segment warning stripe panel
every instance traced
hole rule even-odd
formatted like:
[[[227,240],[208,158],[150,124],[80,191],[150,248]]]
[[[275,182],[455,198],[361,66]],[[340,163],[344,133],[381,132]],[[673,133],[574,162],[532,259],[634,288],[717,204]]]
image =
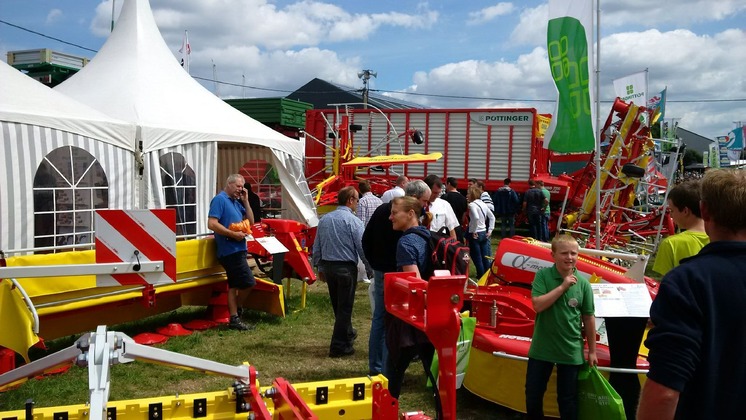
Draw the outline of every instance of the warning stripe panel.
[[[175,281],[176,279],[176,250],[167,250],[153,237],[153,233],[146,230],[145,227],[133,219],[127,211],[111,211],[101,212],[101,217],[112,225],[116,227],[117,231],[135,247],[141,253],[140,257],[144,256],[150,261],[157,261],[164,258],[164,268],[168,266],[171,268],[165,274]],[[169,264],[166,260],[170,254],[173,264]],[[159,223],[158,225],[164,226]]]
[[[176,281],[176,255],[175,211],[171,209],[133,210],[97,210],[95,216],[96,243],[108,249],[96,253],[96,261],[101,263],[116,262],[123,262],[133,264],[138,262],[163,261],[163,272],[147,273],[132,273],[143,278],[146,284],[168,284]],[[122,284],[133,284],[137,279],[131,276],[127,277],[121,282],[111,275],[99,275],[97,279],[97,286],[104,286]]]
[[[175,256],[176,252],[175,247],[176,221],[176,215],[175,210],[162,209],[145,211],[135,210],[126,210],[125,213],[128,216],[143,229],[168,252]]]
[[[126,273],[124,274],[111,274],[111,277],[115,279],[120,285],[146,285],[148,283],[142,275],[137,273]],[[121,259],[112,250],[101,241],[97,239],[96,242],[96,254],[97,262],[101,257],[101,261],[109,261],[107,260],[115,261]]]

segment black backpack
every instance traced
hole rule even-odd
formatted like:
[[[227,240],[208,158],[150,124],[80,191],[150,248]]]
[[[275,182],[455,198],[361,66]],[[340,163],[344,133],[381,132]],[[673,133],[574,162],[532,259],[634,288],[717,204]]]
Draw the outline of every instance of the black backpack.
[[[448,229],[444,227],[437,232],[433,232],[425,233],[420,230],[412,230],[410,233],[418,235],[427,241],[428,245],[428,251],[431,256],[428,268],[427,273],[420,273],[423,279],[428,280],[433,274],[435,270],[447,270],[453,275],[469,275],[469,263],[470,261],[469,248],[456,239],[450,237]]]

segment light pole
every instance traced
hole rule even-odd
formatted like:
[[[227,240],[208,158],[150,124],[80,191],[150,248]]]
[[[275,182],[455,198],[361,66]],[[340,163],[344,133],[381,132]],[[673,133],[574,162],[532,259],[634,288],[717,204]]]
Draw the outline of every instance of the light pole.
[[[358,77],[363,80],[363,84],[364,84],[362,92],[362,96],[363,100],[364,108],[367,109],[369,89],[368,84],[369,86],[369,81],[371,77],[377,77],[377,72],[369,69],[365,69],[357,73]]]

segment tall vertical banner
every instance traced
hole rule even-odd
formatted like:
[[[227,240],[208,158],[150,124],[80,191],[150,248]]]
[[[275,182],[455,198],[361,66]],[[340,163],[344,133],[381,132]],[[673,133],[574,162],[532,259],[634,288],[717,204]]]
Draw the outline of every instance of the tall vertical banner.
[[[719,158],[719,167],[726,168],[730,166],[730,159],[728,155],[728,149],[727,145],[729,141],[729,136],[720,136],[716,137],[718,142]]]
[[[656,94],[649,97],[647,104],[647,108],[652,111],[651,125],[657,123],[657,121],[664,119],[665,111],[666,95],[667,87],[660,92]]]
[[[632,102],[639,106],[647,106],[648,102],[648,88],[647,71],[641,71],[615,80],[614,79],[613,83],[616,96],[626,102]]]
[[[595,149],[595,130],[594,111],[591,106],[592,97],[595,97],[595,84],[591,77],[593,65],[593,42],[592,38],[593,18],[592,0],[549,0],[549,18],[547,34],[547,46],[550,69],[558,95],[554,115],[545,135],[544,145],[551,150],[564,153],[575,152],[587,152]]]
[[[746,127],[738,127],[730,132],[727,137],[726,144],[727,151],[727,155],[730,161],[739,161],[743,150],[746,148],[746,140],[745,142],[746,134]]]

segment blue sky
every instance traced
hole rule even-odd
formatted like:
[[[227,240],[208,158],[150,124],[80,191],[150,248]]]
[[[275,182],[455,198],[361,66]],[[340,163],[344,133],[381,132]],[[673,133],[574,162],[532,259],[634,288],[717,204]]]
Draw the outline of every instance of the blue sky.
[[[545,37],[548,2],[532,0],[510,2],[449,0],[424,2],[380,0],[372,2],[351,1],[183,0],[150,0],[162,35],[177,57],[184,31],[189,30],[191,75],[212,80],[214,62],[218,80],[249,86],[291,92],[315,77],[354,87],[363,87],[356,73],[365,68],[378,72],[370,87],[430,107],[457,108],[528,106],[550,113],[554,104],[542,100],[555,98],[546,58]],[[661,6],[647,0],[601,1],[601,100],[611,100],[614,96],[612,80],[648,68],[651,93],[668,87],[667,117],[677,117],[681,126],[709,138],[725,134],[734,127],[734,121],[746,122],[746,47],[746,34],[742,23],[746,17],[746,0],[681,0]],[[105,42],[111,20],[112,0],[3,0],[0,4],[0,20],[95,50]],[[47,48],[93,58],[95,53],[28,33],[0,22],[0,54],[15,50]],[[220,85],[218,94],[223,97],[283,96],[280,92]],[[478,99],[437,98],[427,94],[482,98]],[[601,116],[607,115],[611,103],[602,103]],[[730,100],[726,102],[696,102],[702,100]],[[128,0],[116,0],[116,9]],[[202,82],[213,91],[213,82]]]

